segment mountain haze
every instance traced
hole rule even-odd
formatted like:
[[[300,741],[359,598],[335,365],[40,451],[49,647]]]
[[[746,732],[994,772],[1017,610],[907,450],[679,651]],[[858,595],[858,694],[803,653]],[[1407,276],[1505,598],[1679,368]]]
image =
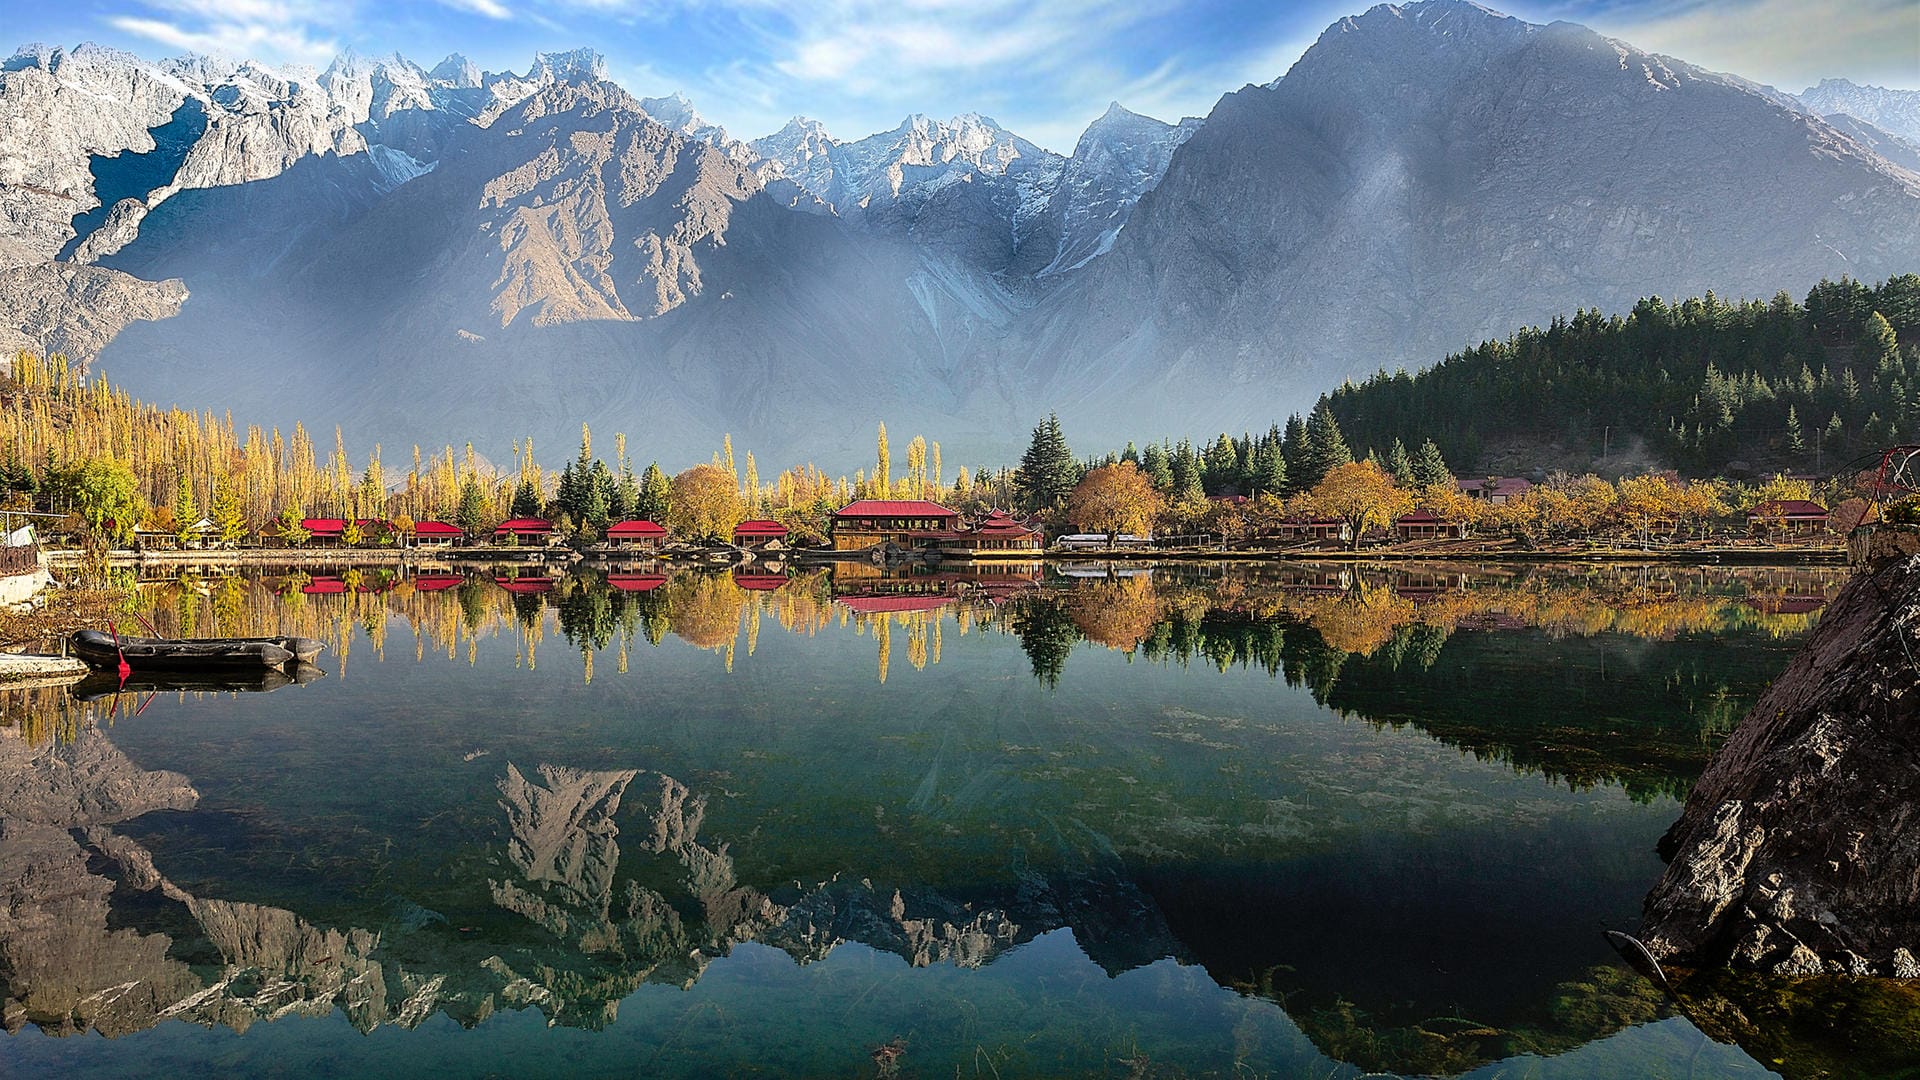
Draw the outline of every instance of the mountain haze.
[[[1719,75],[1565,24],[1533,25],[1454,0],[1377,7],[1333,25],[1283,79],[1227,94],[1206,118],[1168,124],[1112,106],[1063,158],[981,116],[909,117],[895,130],[845,142],[803,116],[763,139],[735,139],[678,96],[640,99],[611,83],[593,52],[541,54],[525,73],[483,73],[455,54],[433,67],[345,56],[319,74],[197,59],[156,64],[93,47],[25,49],[0,66],[0,263],[14,295],[34,294],[13,341],[58,341],[140,395],[276,424],[341,422],[356,440],[432,446],[469,440],[495,456],[524,433],[555,457],[577,438],[579,421],[629,433],[640,456],[702,457],[726,430],[773,461],[802,455],[849,471],[865,458],[878,419],[941,439],[949,461],[1005,460],[1040,413],[1057,408],[1075,442],[1094,446],[1190,431],[1262,427],[1346,378],[1431,361],[1468,343],[1592,304],[1622,311],[1645,294],[1797,295],[1823,276],[1881,277],[1910,269],[1920,246],[1920,174],[1885,109],[1876,120]]]

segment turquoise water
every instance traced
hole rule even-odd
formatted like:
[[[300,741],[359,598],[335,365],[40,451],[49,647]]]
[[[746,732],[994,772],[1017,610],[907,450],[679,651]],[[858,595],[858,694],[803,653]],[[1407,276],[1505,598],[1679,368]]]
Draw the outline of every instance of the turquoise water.
[[[1393,573],[1181,566],[1125,578],[1040,572],[880,576],[861,568],[769,578],[586,573],[549,582],[317,577],[169,581],[142,586],[142,604],[162,634],[296,630],[330,641],[324,676],[264,693],[37,693],[7,706],[0,782],[22,793],[0,830],[0,987],[6,1001],[6,1075],[629,1075],[1219,1075],[1752,1076],[1766,1072],[1739,1047],[1712,1042],[1615,959],[1600,931],[1631,928],[1661,865],[1652,850],[1715,744],[1786,660],[1837,581],[1813,571],[1535,571],[1445,566]]]

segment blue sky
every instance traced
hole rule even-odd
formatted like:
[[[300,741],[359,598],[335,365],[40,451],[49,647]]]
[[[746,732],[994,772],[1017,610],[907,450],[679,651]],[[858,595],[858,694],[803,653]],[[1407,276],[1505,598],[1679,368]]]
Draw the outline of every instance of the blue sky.
[[[397,51],[426,66],[457,50],[488,70],[525,69],[534,51],[589,46],[607,55],[611,77],[642,97],[684,91],[704,114],[741,138],[769,134],[797,112],[818,118],[842,139],[891,128],[911,111],[944,117],[976,110],[1062,153],[1111,100],[1165,119],[1204,114],[1223,92],[1280,76],[1330,22],[1368,6],[1363,2],[1248,0],[537,0],[67,0],[0,0],[1,45],[40,41],[69,46],[89,39],[154,58],[196,51],[322,66],[343,47],[371,56]],[[1920,4],[1910,0],[1528,0],[1495,7],[1534,21],[1569,19],[1652,50],[1796,91],[1824,76],[1920,90]]]

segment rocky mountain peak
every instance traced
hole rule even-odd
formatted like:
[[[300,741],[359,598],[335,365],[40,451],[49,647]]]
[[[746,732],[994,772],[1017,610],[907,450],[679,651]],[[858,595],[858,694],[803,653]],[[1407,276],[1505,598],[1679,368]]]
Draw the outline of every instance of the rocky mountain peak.
[[[601,81],[607,78],[606,60],[598,51],[588,48],[538,53],[526,77],[530,80],[552,81],[575,80]]]
[[[1827,78],[1797,95],[1799,101],[1819,115],[1845,114],[1911,142],[1920,142],[1920,90],[1901,90],[1869,85],[1860,85],[1843,78]]]
[[[473,89],[481,86],[481,73],[478,67],[463,55],[457,52],[450,54],[431,70],[430,75],[435,81],[454,89]]]

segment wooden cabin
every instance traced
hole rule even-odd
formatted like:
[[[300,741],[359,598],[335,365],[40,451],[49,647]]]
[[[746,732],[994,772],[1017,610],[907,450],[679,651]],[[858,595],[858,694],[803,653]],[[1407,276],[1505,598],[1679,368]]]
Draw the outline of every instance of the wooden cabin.
[[[1490,476],[1482,479],[1457,481],[1456,486],[1461,492],[1469,497],[1497,505],[1502,505],[1526,493],[1534,485],[1528,479],[1518,477]]]
[[[958,513],[931,501],[919,500],[856,500],[834,514],[830,525],[834,550],[861,550],[887,542],[908,548],[931,546],[951,537],[957,532],[961,520]]]
[[[789,531],[787,527],[775,521],[767,519],[756,519],[741,522],[732,529],[732,541],[737,546],[753,550],[780,549],[786,546]]]
[[[493,540],[495,544],[542,547],[550,545],[557,541],[552,522],[542,519],[525,518],[506,520],[493,531]]]
[[[653,521],[642,519],[630,519],[613,524],[607,528],[605,538],[607,544],[612,547],[626,549],[660,550],[667,539],[667,529]]]
[[[450,547],[465,539],[465,532],[451,523],[430,520],[415,523],[412,534],[412,544],[416,547]]]
[[[1756,505],[1746,514],[1750,533],[1756,536],[1770,537],[1822,535],[1828,531],[1829,510],[1820,504],[1806,500],[1767,500]]]
[[[1444,519],[1428,510],[1415,510],[1395,520],[1393,526],[1394,536],[1401,541],[1437,539],[1465,539],[1465,527],[1463,523]]]
[[[347,521],[341,518],[322,518],[310,517],[302,520],[301,527],[309,534],[307,543],[316,546],[338,546],[342,544]]]
[[[1351,528],[1344,520],[1324,518],[1320,519],[1283,521],[1278,524],[1274,531],[1277,538],[1287,542],[1324,542],[1328,541],[1349,542],[1352,537]]]

